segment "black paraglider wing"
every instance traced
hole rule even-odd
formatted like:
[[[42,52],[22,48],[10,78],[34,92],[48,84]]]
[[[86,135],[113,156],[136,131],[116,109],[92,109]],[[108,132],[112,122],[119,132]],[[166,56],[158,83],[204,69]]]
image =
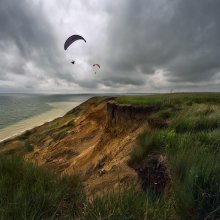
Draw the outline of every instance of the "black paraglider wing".
[[[65,42],[64,46],[64,50],[66,50],[71,44],[77,40],[84,40],[86,44],[86,41],[82,36],[78,35],[73,35],[69,37]]]

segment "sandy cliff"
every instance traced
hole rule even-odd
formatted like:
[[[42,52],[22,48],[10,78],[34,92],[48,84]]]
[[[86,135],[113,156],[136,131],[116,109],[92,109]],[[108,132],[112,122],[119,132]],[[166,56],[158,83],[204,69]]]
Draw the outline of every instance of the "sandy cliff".
[[[81,175],[84,181],[85,187],[88,194],[93,193],[99,193],[128,185],[137,182],[137,173],[130,167],[127,164],[132,147],[134,146],[137,135],[145,129],[150,129],[148,119],[151,114],[159,110],[156,106],[142,106],[120,105],[114,102],[114,98],[92,98],[82,104],[68,113],[63,117],[43,125],[30,131],[28,135],[23,135],[24,137],[14,141],[20,142],[24,141],[34,147],[33,152],[26,154],[26,158],[35,162],[42,166],[49,168],[60,174],[68,174],[77,173]]]

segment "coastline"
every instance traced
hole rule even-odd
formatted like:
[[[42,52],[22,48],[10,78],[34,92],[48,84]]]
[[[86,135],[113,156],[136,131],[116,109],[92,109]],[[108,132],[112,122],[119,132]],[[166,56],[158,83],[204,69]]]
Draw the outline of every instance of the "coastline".
[[[13,138],[19,135],[28,130],[41,125],[47,122],[49,122],[59,117],[63,116],[69,111],[82,103],[84,101],[79,101],[81,102],[55,102],[47,103],[53,107],[53,108],[45,112],[26,119],[22,120],[2,129],[0,129],[0,142]]]

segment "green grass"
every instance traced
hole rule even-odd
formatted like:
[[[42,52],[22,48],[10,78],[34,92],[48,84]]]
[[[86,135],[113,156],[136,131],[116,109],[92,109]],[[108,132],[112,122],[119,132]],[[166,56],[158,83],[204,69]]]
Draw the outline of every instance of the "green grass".
[[[78,106],[66,113],[66,115],[72,115],[77,116],[83,111],[81,107],[82,106]]]
[[[169,110],[162,110],[164,111],[159,111],[158,114],[158,118],[160,119],[164,119],[165,120],[170,118],[174,116],[174,113]]]
[[[169,127],[166,129],[155,129],[141,133],[137,139],[137,142],[131,153],[130,163],[141,165],[143,160],[156,155],[167,154],[167,165],[171,173],[172,183],[170,192],[173,196],[175,207],[175,214],[181,219],[203,219],[207,217],[207,219],[216,219],[220,217],[220,160],[220,116],[219,95],[213,94],[209,96],[203,93],[203,97],[196,97],[196,95],[190,95],[190,97],[180,97],[184,100],[181,105],[181,110],[170,116],[163,113],[164,109],[156,113],[153,117],[160,118],[165,120],[170,119]],[[168,197],[167,201],[171,200]]]
[[[121,96],[116,98],[116,102],[120,104],[124,104],[141,105],[146,105],[163,106],[168,106],[174,104],[174,100],[172,100],[167,96],[163,95],[165,96]]]
[[[103,196],[99,196],[95,197],[91,200],[86,200],[80,180],[75,176],[68,176],[60,177],[44,169],[37,167],[30,163],[24,162],[21,158],[10,157],[5,159],[1,158],[0,165],[0,218],[3,219],[79,219],[78,218],[87,220],[94,219],[132,219],[136,220],[149,219],[176,219],[175,214],[173,211],[173,205],[172,200],[167,201],[162,197],[156,197],[153,193],[145,192],[132,188],[118,192],[113,192]]]
[[[5,156],[18,155],[25,155],[23,154],[27,153],[27,147],[25,147],[27,142],[24,140],[17,140],[19,141],[15,141],[13,142],[7,141],[3,144],[2,145],[0,148],[0,159],[1,157],[1,156]]]
[[[155,131],[150,131],[144,132],[138,136],[137,140],[136,145],[131,152],[130,157],[129,163],[130,165],[138,163],[142,163],[140,162],[145,159],[149,154],[157,154],[157,153],[162,151],[165,146],[163,140],[164,136],[164,132],[167,132],[165,131],[161,131],[157,130]]]
[[[173,187],[176,203],[176,210],[179,215],[187,219],[203,219],[220,205],[220,178],[219,174],[220,170],[220,164],[219,160],[220,154],[217,150],[215,144],[207,142],[203,142],[204,138],[204,134],[200,135],[186,133],[188,134],[175,135],[172,141],[168,141],[166,149],[167,151],[168,161],[170,170],[173,177]]]
[[[172,178],[172,191],[174,195],[175,209],[177,215],[183,219],[203,219],[219,207],[220,203],[220,161],[219,163],[220,153],[219,149],[220,145],[220,134],[219,130],[214,130],[202,131],[195,133],[177,133],[173,130],[166,129],[168,130],[156,131],[153,133],[144,133],[140,135],[138,140],[139,145],[135,147],[131,155],[131,163],[139,163],[141,166],[141,161],[145,159],[149,155],[153,154],[166,153],[168,160],[168,165]],[[212,218],[214,219],[220,216],[220,212],[212,213]]]
[[[26,162],[19,158],[13,158],[1,158],[0,163],[0,219],[51,219],[68,217],[70,218],[76,216],[82,207],[85,198],[80,180],[75,176],[68,176],[60,177],[48,171]]]
[[[92,98],[91,98],[93,103],[96,105],[97,105],[110,98],[107,96],[97,96]]]
[[[208,104],[219,104],[220,102],[220,94],[218,93],[180,93],[178,94],[164,94],[158,95],[138,96],[121,96],[116,98],[116,102],[120,104],[144,105],[168,106],[179,105],[186,105],[190,106],[195,103],[199,104],[203,103]]]
[[[176,117],[173,122],[172,125],[176,132],[194,132],[210,130],[216,129],[220,128],[220,108],[218,107],[207,105],[192,105],[194,106],[188,108]]]
[[[175,213],[172,211],[173,207],[172,200],[166,201],[161,197],[157,197],[153,194],[149,192],[141,192],[140,190],[136,190],[133,188],[125,190],[115,193],[110,193],[101,197],[97,197],[93,198],[90,202],[88,202],[87,206],[84,212],[84,218],[82,219],[88,220],[92,219],[96,220],[101,219],[118,219],[123,220],[127,219],[136,220],[150,219],[154,220],[163,219],[176,219]]]

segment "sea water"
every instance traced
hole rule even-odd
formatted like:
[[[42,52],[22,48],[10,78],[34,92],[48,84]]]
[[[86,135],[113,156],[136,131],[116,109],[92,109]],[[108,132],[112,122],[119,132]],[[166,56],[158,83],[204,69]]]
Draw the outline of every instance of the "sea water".
[[[0,141],[2,140],[18,134],[25,130],[29,129],[56,118],[62,116],[67,112],[81,103],[85,101],[89,98],[93,96],[92,94],[66,94],[52,95],[22,94],[0,94]]]

